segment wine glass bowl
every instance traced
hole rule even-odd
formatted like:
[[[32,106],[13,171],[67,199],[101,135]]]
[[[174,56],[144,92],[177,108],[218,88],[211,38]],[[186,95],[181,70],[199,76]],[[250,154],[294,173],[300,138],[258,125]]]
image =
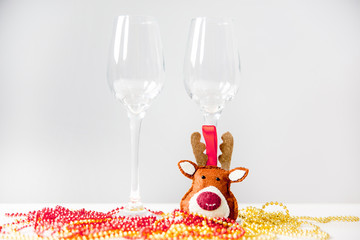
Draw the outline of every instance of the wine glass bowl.
[[[200,107],[205,119],[206,124],[216,125],[217,121],[221,114],[226,102],[231,100],[236,94],[239,86],[240,70],[240,64],[238,51],[234,28],[232,19],[226,18],[217,18],[199,17],[193,19],[191,22],[186,51],[184,65],[184,80],[185,88],[188,94]]]
[[[131,178],[130,199],[129,203],[125,206],[125,210],[136,215],[143,214],[145,210],[140,200],[139,179],[139,140],[141,123],[146,111],[161,90],[164,82],[164,74],[165,70],[162,46],[159,27],[157,22],[153,17],[145,16],[127,16],[118,16],[114,25],[113,36],[109,53],[108,72],[108,83],[114,95],[126,108],[130,121],[131,143]]]
[[[159,27],[156,21],[153,17],[145,16],[120,16],[116,19],[113,40],[111,46],[108,70],[108,83],[116,98],[122,102],[131,113],[140,113],[146,111],[149,107],[153,99],[158,95],[162,88],[164,81],[164,62]]]

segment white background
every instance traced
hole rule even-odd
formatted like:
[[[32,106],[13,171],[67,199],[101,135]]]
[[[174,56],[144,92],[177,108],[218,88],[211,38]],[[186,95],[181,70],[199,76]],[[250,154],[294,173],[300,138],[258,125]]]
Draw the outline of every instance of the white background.
[[[166,83],[162,92],[151,107],[143,122],[140,149],[140,179],[143,202],[178,202],[190,186],[190,181],[178,171],[177,162],[182,159],[194,160],[190,144],[190,133],[201,130],[202,118],[197,105],[189,99],[182,85],[182,67],[190,19],[197,16],[227,16],[235,19],[239,41],[242,69],[241,87],[235,99],[226,106],[218,126],[219,133],[231,131],[235,139],[232,167],[242,166],[250,169],[249,176],[244,182],[232,185],[232,190],[239,202],[264,202],[273,200],[284,202],[360,202],[360,1],[256,1],[252,0],[200,1],[174,1],[70,0],[64,1],[34,0],[30,1],[0,0],[0,203],[33,202],[87,202],[91,203],[126,202],[129,194],[130,136],[126,111],[112,96],[106,82],[107,57],[114,16],[123,14],[152,15],[158,19],[162,34],[166,63]]]

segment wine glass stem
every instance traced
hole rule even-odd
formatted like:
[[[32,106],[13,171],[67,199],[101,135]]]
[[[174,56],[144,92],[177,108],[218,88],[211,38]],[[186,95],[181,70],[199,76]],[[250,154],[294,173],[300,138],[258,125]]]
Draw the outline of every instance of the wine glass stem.
[[[139,140],[141,125],[142,120],[144,116],[144,114],[135,114],[129,113],[130,124],[131,138],[131,183],[130,200],[130,204],[134,206],[138,205],[142,205],[140,203],[139,178]]]
[[[215,125],[213,126],[217,127],[217,123],[221,115],[221,112],[212,113],[204,112],[203,111],[204,121],[205,125]]]

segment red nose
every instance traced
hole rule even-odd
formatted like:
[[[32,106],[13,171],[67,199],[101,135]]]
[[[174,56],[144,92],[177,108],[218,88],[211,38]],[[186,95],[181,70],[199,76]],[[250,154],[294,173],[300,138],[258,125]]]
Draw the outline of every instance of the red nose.
[[[220,206],[221,202],[221,198],[216,194],[212,192],[204,192],[200,194],[199,194],[196,200],[198,204],[202,209],[211,211],[216,209]]]

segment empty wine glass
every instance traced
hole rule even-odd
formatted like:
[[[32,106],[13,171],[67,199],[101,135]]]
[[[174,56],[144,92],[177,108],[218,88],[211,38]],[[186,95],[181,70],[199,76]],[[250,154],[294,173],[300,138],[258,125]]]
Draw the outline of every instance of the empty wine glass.
[[[237,44],[232,20],[227,18],[219,18],[199,17],[193,19],[191,22],[184,64],[184,81],[186,90],[191,99],[200,105],[206,125],[216,125],[226,102],[232,99],[237,92],[239,84],[240,70],[240,65]]]
[[[134,213],[139,213],[145,211],[140,200],[139,183],[139,163],[138,159],[139,145],[139,138],[141,123],[146,111],[154,99],[161,91],[164,81],[164,64],[163,51],[159,27],[157,22],[153,17],[143,16],[118,16],[115,22],[111,46],[109,55],[108,72],[108,81],[110,88],[116,97],[126,108],[130,120],[131,140],[131,181],[130,202],[126,205],[125,209]]]

